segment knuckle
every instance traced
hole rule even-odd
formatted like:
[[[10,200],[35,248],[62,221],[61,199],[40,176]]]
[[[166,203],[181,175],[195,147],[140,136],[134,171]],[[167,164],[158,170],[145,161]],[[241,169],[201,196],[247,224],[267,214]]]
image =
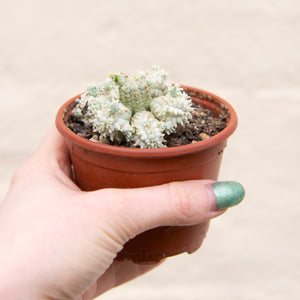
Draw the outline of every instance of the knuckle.
[[[170,183],[169,186],[169,196],[170,208],[174,214],[175,218],[179,219],[186,223],[187,222],[193,222],[197,217],[197,213],[195,197],[194,196],[184,183],[178,182],[174,183]]]
[[[25,177],[27,172],[25,167],[24,166],[23,164],[22,166],[18,167],[14,172],[12,175],[11,182],[11,184],[15,184],[15,183],[19,182],[19,180]]]
[[[16,169],[12,175],[11,180],[11,185],[14,185],[22,183],[25,181],[31,181],[33,177],[34,179],[35,173],[35,172],[34,168],[30,167],[30,166],[27,161],[26,163],[25,163]]]

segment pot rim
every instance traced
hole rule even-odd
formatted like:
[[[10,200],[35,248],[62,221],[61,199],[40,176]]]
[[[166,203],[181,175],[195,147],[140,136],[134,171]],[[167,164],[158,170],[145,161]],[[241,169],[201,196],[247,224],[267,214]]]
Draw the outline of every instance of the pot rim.
[[[77,95],[66,102],[62,105],[57,113],[55,122],[58,130],[63,136],[71,142],[79,146],[90,150],[96,152],[108,153],[112,155],[136,157],[161,157],[174,156],[197,152],[210,148],[227,139],[235,130],[237,126],[237,116],[235,111],[231,105],[227,101],[212,93],[201,89],[184,85],[180,85],[183,89],[193,93],[199,93],[207,95],[210,100],[220,103],[223,106],[229,111],[229,118],[228,125],[220,132],[206,140],[201,141],[191,144],[166,148],[145,149],[124,147],[104,144],[97,143],[84,138],[71,131],[64,123],[63,118],[68,108],[81,94]]]

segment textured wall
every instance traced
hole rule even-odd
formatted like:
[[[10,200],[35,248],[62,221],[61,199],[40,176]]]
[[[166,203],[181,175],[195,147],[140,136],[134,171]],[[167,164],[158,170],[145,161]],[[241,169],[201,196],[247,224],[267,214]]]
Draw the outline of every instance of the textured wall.
[[[221,179],[241,181],[245,186],[248,194],[244,203],[213,222],[207,239],[201,250],[192,256],[182,255],[167,261],[158,269],[137,280],[105,294],[101,299],[163,299],[250,300],[254,299],[293,300],[299,299],[299,271],[300,253],[299,228],[299,194],[297,186],[300,166],[299,151],[300,99],[300,1],[285,0],[169,1],[158,0],[150,1],[95,1],[39,0],[17,1],[1,0],[0,5],[0,90],[1,98],[0,121],[0,203],[5,195],[12,172],[34,152],[47,130],[52,126],[57,109],[65,100],[82,91],[87,82],[102,81],[110,72],[119,71],[129,72],[148,68],[153,64],[159,64],[169,71],[171,80],[208,90],[228,99],[237,110],[239,117],[239,128],[230,141],[224,156]]]

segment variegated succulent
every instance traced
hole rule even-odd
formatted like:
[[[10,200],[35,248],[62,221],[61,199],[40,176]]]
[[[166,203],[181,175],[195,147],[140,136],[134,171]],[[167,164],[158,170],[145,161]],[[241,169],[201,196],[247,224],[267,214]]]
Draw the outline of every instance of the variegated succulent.
[[[92,140],[100,142],[104,139],[109,139],[112,141],[126,139],[127,143],[132,147],[149,148],[159,148],[166,147],[164,136],[173,132],[179,124],[184,125],[191,117],[192,103],[188,95],[176,84],[172,84],[169,80],[165,71],[158,66],[153,66],[151,71],[147,72],[140,72],[134,75],[128,75],[123,73],[111,74],[102,84],[92,83],[87,86],[86,90],[77,101],[76,107],[74,108],[73,113],[76,117],[81,119],[86,125],[91,126],[99,138]]]

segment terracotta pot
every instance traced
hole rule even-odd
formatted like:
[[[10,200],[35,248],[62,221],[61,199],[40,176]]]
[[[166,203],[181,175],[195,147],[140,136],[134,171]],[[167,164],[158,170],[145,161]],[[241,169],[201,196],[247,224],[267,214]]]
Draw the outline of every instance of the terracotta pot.
[[[215,115],[225,112],[229,112],[228,125],[224,130],[209,139],[193,144],[169,148],[153,149],[141,149],[120,147],[96,143],[83,138],[75,134],[65,126],[64,121],[70,110],[70,106],[80,95],[72,98],[61,107],[56,118],[56,125],[59,131],[65,138],[69,151],[74,170],[74,180],[81,189],[88,191],[104,188],[130,188],[150,186],[176,181],[199,179],[210,179],[217,180],[223,152],[228,138],[234,131],[237,125],[237,117],[233,108],[225,101],[219,97],[208,92],[188,86],[182,86],[195,103],[201,103],[203,107],[211,109]],[[208,229],[209,221],[201,224],[190,226],[168,226],[160,227],[144,232],[126,243],[122,251],[120,251],[116,259],[120,260],[129,259],[136,263],[154,263],[165,257],[172,256],[184,252],[192,253],[200,247]]]

